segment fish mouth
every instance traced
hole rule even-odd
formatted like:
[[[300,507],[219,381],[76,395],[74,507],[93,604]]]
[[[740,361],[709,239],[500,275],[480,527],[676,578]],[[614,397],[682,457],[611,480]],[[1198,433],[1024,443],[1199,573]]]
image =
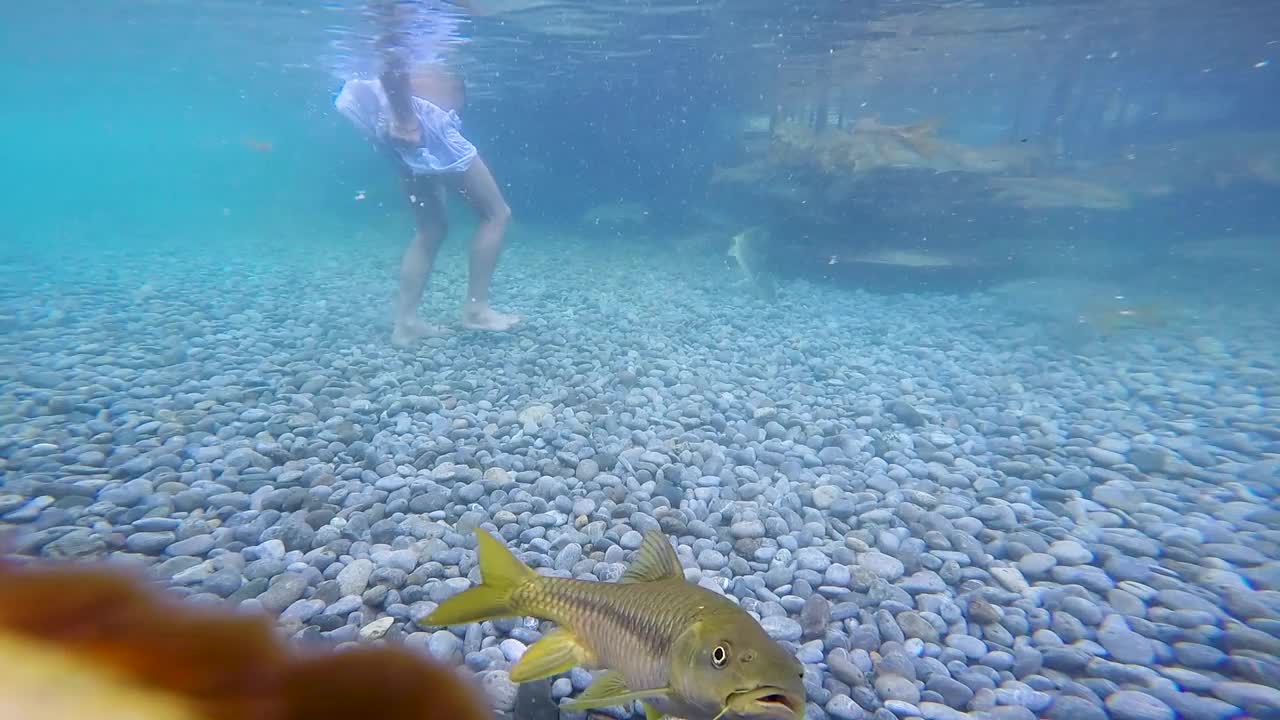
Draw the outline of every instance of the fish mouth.
[[[736,705],[767,717],[795,718],[801,717],[802,706],[801,702],[781,688],[769,687],[762,687],[736,692],[731,697],[731,705]]]

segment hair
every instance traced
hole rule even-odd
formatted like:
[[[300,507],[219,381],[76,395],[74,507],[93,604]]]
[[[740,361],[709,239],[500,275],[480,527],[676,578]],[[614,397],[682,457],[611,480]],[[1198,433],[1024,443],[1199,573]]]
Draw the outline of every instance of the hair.
[[[440,65],[426,65],[414,69],[410,78],[410,82],[413,94],[428,100],[444,109],[461,111],[466,103],[466,85],[464,79],[458,74]]]

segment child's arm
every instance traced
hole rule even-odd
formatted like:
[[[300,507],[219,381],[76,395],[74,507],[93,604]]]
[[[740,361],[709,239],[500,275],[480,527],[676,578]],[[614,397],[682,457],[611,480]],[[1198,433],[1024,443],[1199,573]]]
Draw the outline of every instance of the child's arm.
[[[380,42],[383,68],[379,79],[387,96],[393,117],[390,133],[395,140],[414,143],[420,141],[421,131],[413,106],[408,64],[405,58],[408,52],[409,10],[406,0],[381,0],[380,9],[383,31]]]

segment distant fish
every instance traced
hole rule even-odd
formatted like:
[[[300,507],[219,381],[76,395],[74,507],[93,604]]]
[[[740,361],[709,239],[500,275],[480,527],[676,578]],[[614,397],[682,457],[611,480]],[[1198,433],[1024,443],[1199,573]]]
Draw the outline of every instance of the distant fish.
[[[826,598],[819,594],[813,593],[806,599],[801,611],[799,621],[802,628],[802,638],[807,641],[823,637],[827,626],[831,621],[831,604]]]
[[[776,279],[770,271],[771,260],[768,256],[767,247],[769,240],[768,232],[761,227],[752,227],[732,237],[727,255],[734,259],[743,276],[742,282],[749,284],[766,300],[772,301],[777,299],[777,286]]]
[[[650,720],[669,714],[690,720],[800,720],[805,706],[802,664],[769,636],[749,614],[728,599],[686,580],[672,545],[659,531],[647,532],[631,566],[617,584],[542,576],[521,562],[492,534],[476,529],[482,584],[446,600],[421,623],[430,626],[457,625],[497,618],[526,615],[555,622],[560,626],[531,646],[510,672],[511,680],[518,683],[548,677],[581,665],[607,668],[583,694],[560,708],[574,710],[618,706],[641,700]]]
[[[537,681],[526,683],[520,686],[517,691],[513,712],[513,720],[559,720],[560,714],[559,707],[551,695],[551,682],[547,677]]]
[[[346,720],[362,718],[493,720],[482,693],[450,669],[398,646],[364,647],[347,651],[296,651],[275,636],[269,618],[186,603],[166,595],[140,576],[110,566],[44,562],[22,563],[0,558],[0,719],[38,720]]]
[[[269,141],[263,141],[251,138],[247,138],[242,141],[243,145],[254,152],[265,153],[272,152],[274,148],[273,143]]]
[[[677,485],[666,479],[660,479],[655,482],[654,497],[665,497],[673,508],[679,508],[684,496],[683,490]]]

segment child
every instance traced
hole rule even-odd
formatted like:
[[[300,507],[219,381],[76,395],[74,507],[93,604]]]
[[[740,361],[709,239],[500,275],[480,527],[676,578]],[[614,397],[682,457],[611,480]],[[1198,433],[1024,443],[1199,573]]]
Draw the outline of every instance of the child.
[[[457,189],[479,217],[471,245],[468,292],[462,308],[462,326],[470,330],[507,331],[522,318],[494,311],[489,305],[489,290],[511,212],[495,180],[474,147],[461,133],[458,112],[465,104],[464,82],[444,68],[437,48],[427,48],[429,60],[411,57],[422,52],[424,42],[437,46],[441,36],[455,32],[459,17],[441,0],[385,0],[380,10],[385,33],[381,36],[382,73],[375,79],[349,79],[334,102],[337,109],[392,157],[399,168],[415,220],[416,231],[402,261],[391,343],[404,348],[439,330],[419,320],[417,313],[436,254],[447,232],[445,189]]]

